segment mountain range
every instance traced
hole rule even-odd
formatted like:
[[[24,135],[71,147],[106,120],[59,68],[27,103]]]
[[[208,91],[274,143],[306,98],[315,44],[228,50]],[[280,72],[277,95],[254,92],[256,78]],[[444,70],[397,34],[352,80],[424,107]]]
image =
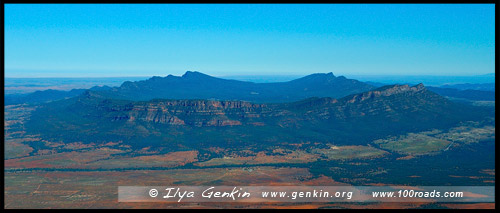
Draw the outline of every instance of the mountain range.
[[[301,100],[310,97],[329,97],[338,98],[348,95],[368,91],[386,85],[378,82],[362,82],[352,79],[348,79],[342,76],[337,77],[330,73],[319,73],[306,76],[292,81],[271,83],[256,83],[244,81],[221,79],[198,72],[189,71],[180,76],[153,77],[147,80],[133,82],[127,81],[118,87],[98,86],[90,88],[91,91],[100,91],[103,96],[116,99],[135,100],[150,100],[155,98],[176,99],[200,99],[223,100],[240,100],[264,103],[280,103]],[[495,101],[494,84],[458,84],[456,85],[446,85],[439,87],[426,87],[430,90],[438,94],[458,101],[463,99],[471,101]],[[4,94],[5,105],[24,104],[37,104],[79,96],[87,89],[74,89],[67,91],[49,89],[26,94]]]
[[[278,146],[285,146],[296,143],[305,144],[367,144],[374,140],[391,135],[398,135],[410,132],[452,127],[462,121],[477,120],[495,113],[491,109],[469,106],[453,102],[429,90],[423,85],[391,85],[375,88],[361,82],[340,77],[336,77],[332,74],[315,74],[289,82],[260,84],[215,78],[196,72],[188,72],[181,77],[169,76],[164,78],[154,77],[146,81],[126,82],[119,87],[98,91],[88,90],[79,96],[41,105],[33,114],[25,127],[34,134],[39,134],[48,140],[61,141],[76,141],[86,143],[105,143],[111,141],[120,141],[136,148],[147,147],[160,147],[170,150],[207,149],[211,147],[237,147],[242,148]]]
[[[165,77],[153,77],[147,80],[132,82],[128,81],[123,83],[120,87],[115,87],[110,90],[99,92],[104,96],[115,99],[136,100],[150,100],[155,98],[168,99],[202,99],[225,100],[238,100],[265,103],[275,103],[296,101],[310,97],[330,97],[337,98],[356,93],[367,91],[375,88],[375,87],[356,80],[346,78],[342,76],[336,77],[332,73],[322,74],[314,74],[301,78],[287,82],[269,83],[257,83],[217,78],[195,71],[187,71],[184,75],[180,76],[169,75]]]

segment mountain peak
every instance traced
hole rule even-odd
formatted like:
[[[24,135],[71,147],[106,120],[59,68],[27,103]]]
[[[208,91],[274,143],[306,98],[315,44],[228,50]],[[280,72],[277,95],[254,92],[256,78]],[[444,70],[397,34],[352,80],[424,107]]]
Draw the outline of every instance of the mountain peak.
[[[183,76],[182,74],[182,78],[200,77],[210,77],[210,76],[197,71],[186,71],[186,72]]]
[[[293,80],[294,81],[318,81],[331,80],[337,78],[332,74],[334,73],[330,72],[328,73],[317,73],[311,74],[301,78]]]
[[[158,76],[154,76],[149,79],[150,80],[154,81],[163,79],[163,77]]]
[[[332,77],[335,78],[336,76],[331,72],[327,73],[317,73],[309,75],[310,76],[316,76],[321,77],[319,76],[323,77],[330,78]]]

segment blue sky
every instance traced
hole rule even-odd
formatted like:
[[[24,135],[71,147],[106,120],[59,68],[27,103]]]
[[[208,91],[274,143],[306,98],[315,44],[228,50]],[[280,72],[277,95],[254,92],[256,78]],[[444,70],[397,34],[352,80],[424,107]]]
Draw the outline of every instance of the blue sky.
[[[244,5],[189,5],[175,4],[169,5],[83,4],[55,4],[51,5],[5,4],[5,77],[79,77],[177,75],[191,69],[216,76],[233,75],[305,75],[313,73],[332,72],[336,75],[477,75],[495,72],[494,4],[441,5],[437,4],[423,5],[354,4],[308,5]]]

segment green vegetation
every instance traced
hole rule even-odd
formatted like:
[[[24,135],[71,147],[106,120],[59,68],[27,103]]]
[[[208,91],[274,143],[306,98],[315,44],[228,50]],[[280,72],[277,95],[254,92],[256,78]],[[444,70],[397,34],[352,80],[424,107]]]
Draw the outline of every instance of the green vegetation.
[[[436,135],[436,137],[455,142],[464,143],[476,143],[480,141],[491,140],[495,140],[495,127],[493,126],[473,127],[475,126],[461,126],[454,128],[450,129],[450,131],[446,133]]]
[[[409,133],[409,134],[402,136],[395,139],[382,139],[374,141],[374,143],[379,145],[381,148],[386,149],[403,154],[417,155],[426,154],[433,152],[442,150],[446,148],[451,142],[444,140],[435,138],[422,134]]]
[[[329,160],[343,160],[354,159],[373,158],[380,157],[384,155],[388,154],[388,152],[369,146],[331,146],[331,149],[315,149],[311,152],[320,154],[325,157]]]
[[[390,137],[383,139],[376,140],[373,142],[382,148],[403,154],[414,155],[418,155],[427,154],[438,151],[446,151],[452,146],[457,146],[460,144],[476,143],[481,141],[494,140],[495,138],[495,127],[488,124],[485,125],[480,122],[465,122],[460,126],[452,128],[445,132],[438,130],[427,131],[415,133],[410,133],[396,137]]]
[[[260,165],[281,163],[282,164],[304,164],[316,161],[320,157],[316,154],[312,154],[304,151],[299,150],[295,151],[285,150],[281,152],[286,154],[276,154],[276,153],[269,155],[262,152],[256,153],[252,153],[248,156],[235,155],[233,156],[226,156],[219,158],[213,158],[207,161],[203,162],[196,163],[195,165],[200,166],[210,166],[233,165]]]

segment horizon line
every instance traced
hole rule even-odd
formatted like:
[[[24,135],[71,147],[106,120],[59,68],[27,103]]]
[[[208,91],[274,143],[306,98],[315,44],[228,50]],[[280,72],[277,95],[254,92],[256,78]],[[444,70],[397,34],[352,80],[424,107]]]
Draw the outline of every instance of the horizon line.
[[[212,75],[197,71],[194,71],[200,73],[214,77],[249,77],[253,76],[257,77],[262,76],[281,76],[285,77],[294,76],[306,76],[314,74],[325,74],[332,73],[336,76],[373,76],[371,77],[380,76],[392,76],[397,77],[408,76],[437,77],[467,77],[490,76],[495,76],[495,72],[491,73],[482,74],[460,75],[438,75],[426,74],[422,75],[416,74],[336,74],[332,72],[319,73],[301,74],[244,74],[236,75],[232,74],[216,75]],[[126,75],[118,76],[120,75],[114,76],[41,76],[37,77],[25,76],[27,77],[19,76],[4,76],[5,79],[26,79],[49,78],[139,78],[144,77],[148,78],[157,76],[158,77],[166,77],[170,75],[177,76],[181,76],[186,73],[178,75],[171,74],[159,75]]]

